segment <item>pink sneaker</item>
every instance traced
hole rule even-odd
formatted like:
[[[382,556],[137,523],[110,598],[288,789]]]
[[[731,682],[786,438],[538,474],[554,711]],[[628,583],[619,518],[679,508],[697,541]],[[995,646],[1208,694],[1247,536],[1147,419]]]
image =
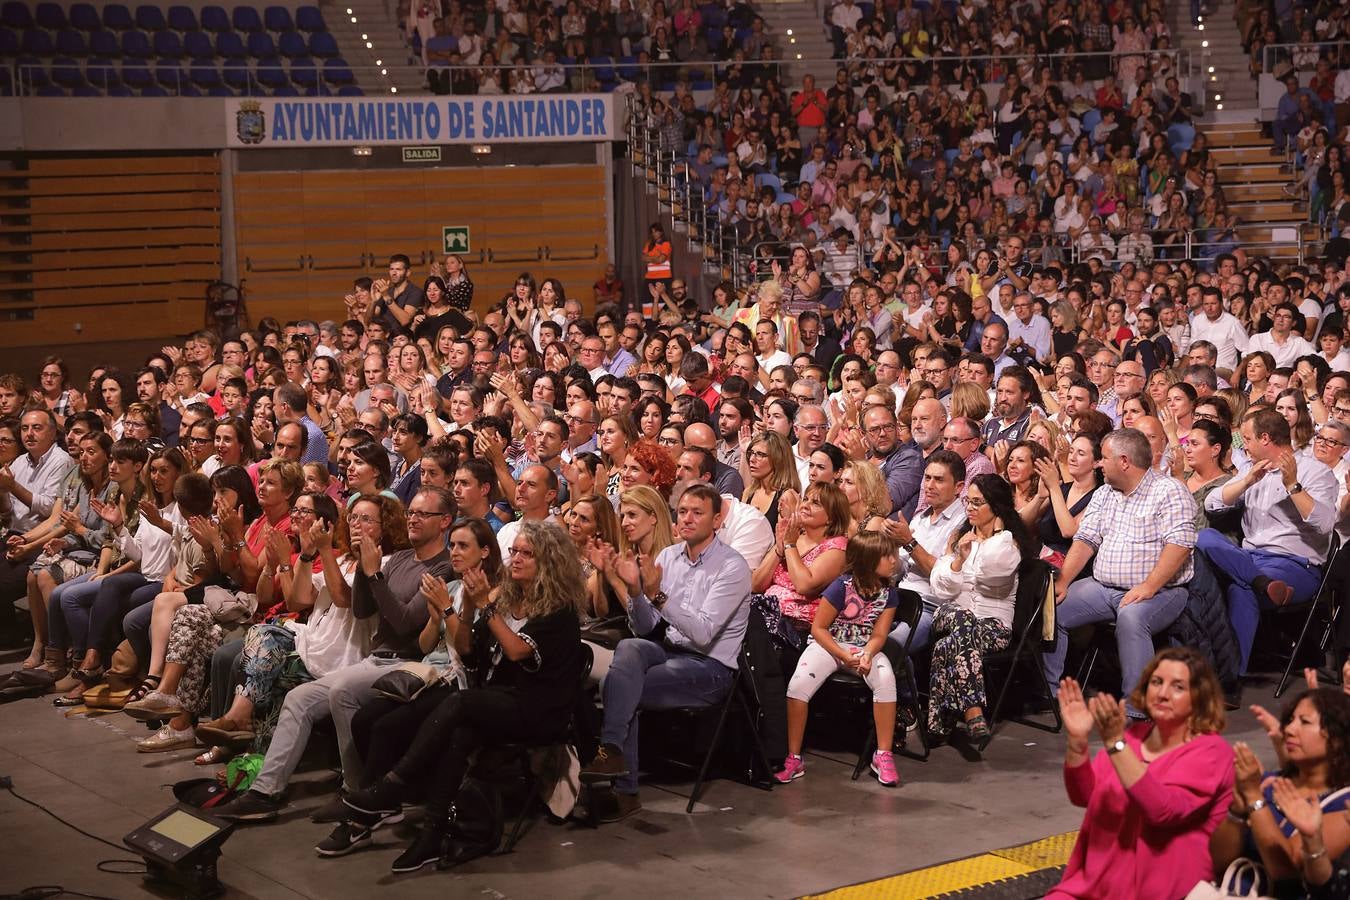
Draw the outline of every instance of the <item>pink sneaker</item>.
[[[900,782],[894,763],[892,751],[875,751],[872,759],[871,770],[876,776],[880,784],[887,787],[897,787]]]
[[[803,776],[805,772],[804,764],[801,756],[798,755],[788,754],[785,760],[784,768],[773,776],[777,782],[786,784]]]

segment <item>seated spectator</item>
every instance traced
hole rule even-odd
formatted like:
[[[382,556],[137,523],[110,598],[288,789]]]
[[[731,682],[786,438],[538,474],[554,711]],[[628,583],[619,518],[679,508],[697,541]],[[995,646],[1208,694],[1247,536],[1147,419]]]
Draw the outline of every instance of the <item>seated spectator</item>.
[[[982,752],[993,735],[983,713],[987,702],[984,687],[982,654],[1006,647],[1010,641],[1020,565],[1037,557],[1039,545],[1013,506],[1012,493],[1005,481],[995,475],[980,475],[971,480],[965,499],[967,522],[953,534],[946,553],[933,564],[931,580],[939,605],[933,617],[933,657],[931,666],[928,730],[938,740],[944,739],[960,721],[973,747]]]
[[[865,531],[848,539],[844,571],[824,592],[811,626],[811,637],[787,686],[787,740],[788,752],[783,769],[774,776],[782,784],[804,776],[805,768],[801,754],[807,722],[807,705],[831,673],[842,670],[860,676],[872,690],[877,747],[870,766],[881,784],[890,788],[899,785],[891,750],[896,724],[896,679],[888,659],[881,651],[893,623],[897,599],[890,583],[896,567],[893,543],[885,535]]]
[[[287,693],[263,767],[249,791],[214,811],[224,819],[244,821],[267,821],[275,819],[284,805],[280,796],[299,762],[315,721],[333,717],[343,764],[343,786],[349,794],[364,785],[361,760],[352,736],[351,721],[357,710],[376,695],[370,685],[402,660],[423,657],[416,640],[428,619],[428,601],[422,590],[422,575],[428,573],[443,578],[452,571],[445,539],[451,523],[452,499],[441,490],[426,487],[419,492],[408,511],[408,538],[411,546],[382,560],[378,543],[362,538],[352,592],[352,612],[359,620],[379,616],[369,656],[357,663],[334,671]]]
[[[1153,451],[1143,434],[1133,429],[1117,429],[1103,440],[1101,467],[1105,484],[1096,491],[1084,512],[1056,583],[1056,646],[1044,656],[1045,675],[1053,693],[1059,689],[1070,629],[1096,622],[1115,620],[1124,692],[1138,681],[1151,655],[1153,636],[1172,624],[1186,604],[1186,584],[1194,573],[1190,553],[1195,544],[1195,506],[1188,490],[1180,481],[1159,474],[1153,466]],[[1090,560],[1093,564],[1092,577],[1078,578]],[[1131,715],[1143,715],[1143,710],[1132,710]]]
[[[1289,422],[1275,410],[1263,409],[1249,414],[1240,425],[1244,448],[1252,463],[1251,467],[1206,496],[1205,511],[1217,513],[1241,508],[1243,542],[1239,547],[1211,528],[1201,533],[1197,543],[1225,585],[1230,619],[1238,638],[1242,670],[1246,671],[1257,629],[1261,609],[1310,602],[1319,585],[1337,515],[1337,480],[1328,467],[1310,454],[1295,454],[1290,444]]]
[[[751,571],[742,557],[719,540],[715,533],[723,515],[721,496],[710,486],[694,485],[682,493],[676,515],[681,542],[652,557],[635,558],[622,569],[633,596],[628,606],[630,623],[636,635],[650,635],[660,625],[666,625],[662,643],[641,636],[621,642],[603,687],[604,715],[601,750],[581,774],[584,781],[615,781],[616,808],[607,818],[623,818],[642,808],[638,796],[638,709],[672,706],[707,706],[719,702],[730,688],[749,616],[747,600],[751,587]]]
[[[1103,693],[1086,700],[1077,682],[1064,678],[1057,694],[1066,735],[1064,779],[1070,802],[1087,810],[1061,883],[1045,896],[1056,900],[1112,894],[1122,890],[1133,896],[1180,897],[1212,876],[1211,842],[1230,827],[1224,816],[1233,791],[1232,751],[1220,736],[1225,723],[1222,689],[1208,661],[1194,649],[1180,648],[1159,651],[1143,668],[1129,704],[1148,715],[1148,721],[1130,723],[1125,702]],[[1093,759],[1088,743],[1094,729],[1105,747]],[[1213,862],[1224,868],[1216,849]]]
[[[447,854],[451,810],[475,751],[507,742],[535,742],[560,738],[573,714],[582,666],[579,617],[584,590],[578,558],[565,532],[553,523],[528,522],[515,536],[505,578],[494,588],[480,569],[466,570],[460,607],[472,604],[475,617],[486,621],[487,635],[469,653],[486,668],[481,685],[451,692],[424,721],[409,745],[405,734],[387,734],[370,749],[387,757],[398,747],[407,748],[392,769],[379,780],[343,799],[353,815],[371,826],[400,814],[403,802],[423,796],[428,814],[416,839],[390,868],[395,873],[411,872],[447,856],[453,863],[495,850],[497,846],[459,847]]]
[[[1350,697],[1342,690],[1311,687],[1289,701],[1278,720],[1259,706],[1253,709],[1274,743],[1277,766],[1266,769],[1249,745],[1238,743],[1233,768],[1234,783],[1227,817],[1221,821],[1208,843],[1216,872],[1221,872],[1240,855],[1258,863],[1266,876],[1271,896],[1304,896],[1304,884],[1325,884],[1331,879],[1332,860],[1340,860],[1350,847],[1350,833],[1345,814],[1350,796],[1350,770],[1346,769],[1350,754]]]
[[[806,488],[799,503],[788,504],[777,530],[775,542],[752,573],[751,619],[748,646],[755,663],[754,677],[762,704],[764,742],[771,762],[786,758],[787,726],[784,716],[785,686],[788,673],[795,669],[807,642],[824,589],[844,572],[849,517],[848,504],[843,492],[833,485],[813,484]]]

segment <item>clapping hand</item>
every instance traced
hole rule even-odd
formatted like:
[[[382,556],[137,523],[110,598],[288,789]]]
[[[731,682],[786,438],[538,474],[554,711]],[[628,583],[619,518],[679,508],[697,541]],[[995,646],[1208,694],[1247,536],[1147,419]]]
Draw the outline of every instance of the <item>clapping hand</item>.
[[[662,567],[655,563],[655,557],[651,554],[639,553],[637,559],[642,582],[642,588],[645,595],[649,598],[661,591]]]
[[[1094,719],[1097,731],[1103,743],[1109,745],[1119,740],[1123,736],[1126,718],[1126,711],[1124,701],[1105,693],[1100,693],[1093,696],[1088,702],[1088,707]]]
[[[1040,479],[1041,490],[1048,496],[1048,484],[1058,484],[1060,477],[1058,467],[1054,461],[1045,458],[1035,460],[1034,467]]]
[[[74,511],[69,510],[65,510],[61,513],[60,520],[61,524],[68,534],[80,535],[84,533],[86,529],[79,517]]]
[[[465,597],[472,601],[476,608],[481,609],[487,606],[491,598],[491,589],[486,575],[480,566],[463,572],[461,576]]]
[[[301,544],[306,554],[321,553],[332,548],[333,534],[332,528],[322,519],[316,518],[308,530],[303,530],[300,536]]]
[[[244,538],[244,527],[242,517],[242,507],[231,507],[222,502],[218,502],[216,511],[221,533],[233,542],[238,542]]]
[[[288,535],[281,531],[269,529],[265,538],[266,552],[273,566],[277,567],[289,564],[291,559],[292,549]]]
[[[365,535],[353,535],[353,549],[356,553],[360,561],[361,568],[367,577],[372,577],[380,570],[381,558],[381,548],[379,542]]]
[[[89,503],[91,509],[105,522],[114,529],[119,529],[125,520],[119,503],[106,503],[95,497],[91,497]]]
[[[187,523],[189,531],[194,540],[203,548],[211,548],[218,544],[221,540],[218,528],[208,518],[201,516],[191,516]]]
[[[452,602],[445,582],[429,572],[423,572],[420,582],[421,591],[431,611],[440,618],[444,618],[447,610],[452,609]]]
[[[1272,792],[1274,801],[1286,818],[1304,838],[1309,838],[1318,834],[1322,826],[1323,814],[1319,800],[1303,793],[1288,778],[1278,777],[1272,781]]]
[[[639,562],[633,550],[629,549],[618,555],[614,563],[614,570],[627,586],[631,595],[639,594],[642,588],[641,581],[642,574]]]
[[[1240,741],[1235,744],[1234,751],[1235,784],[1234,792],[1247,808],[1261,797],[1261,784],[1262,768],[1258,759],[1248,744]]]
[[[1071,741],[1079,745],[1077,749],[1084,750],[1094,725],[1095,719],[1085,699],[1080,686],[1074,678],[1065,678],[1061,680],[1057,699],[1064,728]]]

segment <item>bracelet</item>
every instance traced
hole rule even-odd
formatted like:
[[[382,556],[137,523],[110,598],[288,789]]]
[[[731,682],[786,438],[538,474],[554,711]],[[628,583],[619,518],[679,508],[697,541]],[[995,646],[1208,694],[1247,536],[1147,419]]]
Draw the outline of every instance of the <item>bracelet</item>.
[[[289,564],[284,564],[277,566],[276,571],[278,574],[282,574],[291,573],[293,570],[293,566]]]
[[[311,553],[303,553],[298,556],[299,561],[306,563],[311,563],[316,559],[319,554],[316,552]]]
[[[267,579],[271,579],[274,573],[271,571],[266,569],[262,569],[259,574],[259,580],[266,578]]]
[[[1324,845],[1321,850],[1313,853],[1305,853],[1303,857],[1304,862],[1314,861],[1327,855],[1327,850]]]
[[[246,541],[242,540],[237,541],[237,542],[229,544],[226,549],[237,553],[246,547]]]

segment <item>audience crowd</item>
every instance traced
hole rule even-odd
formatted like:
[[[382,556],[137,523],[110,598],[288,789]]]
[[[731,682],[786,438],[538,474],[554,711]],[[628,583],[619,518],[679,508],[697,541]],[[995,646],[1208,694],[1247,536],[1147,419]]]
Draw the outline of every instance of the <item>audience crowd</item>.
[[[629,290],[611,268],[582,301],[557,280],[522,273],[508,296],[478,305],[465,261],[452,255],[415,278],[407,256],[392,256],[386,277],[355,279],[341,321],[263,322],[225,340],[205,330],[144,359],[75,375],[54,355],[34,375],[0,374],[1,616],[9,639],[32,630],[31,655],[0,687],[6,699],[52,692],[58,705],[109,705],[153,726],[141,753],[200,747],[204,767],[256,753],[261,765],[248,790],[214,812],[243,822],[274,819],[316,726],[330,721],[342,762],[342,794],[316,815],[336,825],[319,854],[345,855],[416,801],[429,810],[419,837],[393,865],[400,872],[466,852],[451,828],[452,809],[480,748],[570,742],[598,817],[610,822],[638,810],[640,710],[717,706],[744,672],[758,699],[759,738],[781,784],[804,777],[809,703],[831,675],[871,692],[876,745],[869,767],[882,786],[901,784],[894,751],[915,739],[983,750],[993,735],[985,659],[1012,648],[1041,583],[1053,592],[1053,637],[1043,655],[1043,696],[1057,695],[1069,741],[1065,784],[1089,814],[1062,895],[1099,896],[1102,879],[1135,870],[1141,896],[1180,896],[1216,863],[1247,855],[1294,887],[1327,883],[1350,838],[1343,814],[1347,700],[1332,689],[1303,693],[1280,720],[1260,711],[1280,752],[1280,780],[1264,779],[1253,751],[1221,740],[1224,709],[1262,649],[1263,612],[1312,603],[1327,572],[1337,597],[1346,579],[1336,550],[1350,520],[1350,352],[1343,349],[1350,292],[1344,260],[1300,268],[1222,254],[1209,272],[1183,259],[1100,270],[1086,263],[1030,263],[1021,236],[1006,237],[989,278],[943,278],[916,262],[847,284],[862,314],[804,299],[815,274],[799,254],[744,296],[724,283],[701,305],[675,277]],[[1071,631],[1113,623],[1122,701],[1085,694],[1067,672]],[[1117,831],[1136,827],[1186,835],[1160,849],[1122,857]],[[647,265],[664,263],[663,232],[653,227]],[[1350,646],[1343,618],[1333,648],[1341,660]],[[1107,749],[1090,758],[1091,731]]]

